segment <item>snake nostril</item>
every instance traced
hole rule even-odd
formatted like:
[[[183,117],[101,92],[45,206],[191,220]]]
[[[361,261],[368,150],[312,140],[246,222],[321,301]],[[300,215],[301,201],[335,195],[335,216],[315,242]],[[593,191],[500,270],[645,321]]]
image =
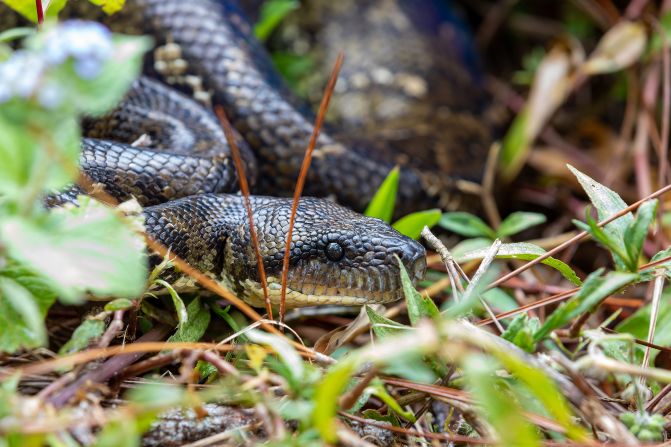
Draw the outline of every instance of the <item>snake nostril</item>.
[[[417,281],[423,278],[426,270],[426,253],[424,247],[420,244],[418,242],[412,241],[412,243],[407,244],[400,248],[396,253],[400,258],[413,281]]]
[[[411,271],[412,279],[417,281],[422,280],[426,271],[427,264],[426,263],[426,258],[423,254],[417,257],[413,263]]]

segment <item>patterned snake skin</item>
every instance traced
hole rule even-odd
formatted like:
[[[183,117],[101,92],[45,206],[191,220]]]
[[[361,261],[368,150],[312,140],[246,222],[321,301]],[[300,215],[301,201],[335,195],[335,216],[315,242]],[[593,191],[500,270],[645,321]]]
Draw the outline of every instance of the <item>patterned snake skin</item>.
[[[82,169],[119,199],[135,197],[144,205],[147,231],[185,260],[223,282],[249,303],[260,306],[263,298],[241,196],[226,194],[237,190],[237,176],[231,165],[230,152],[216,118],[201,102],[222,105],[237,132],[236,137],[255,191],[281,196],[290,194],[312,130],[313,117],[308,107],[289,93],[260,44],[252,38],[250,24],[233,1],[192,0],[128,0],[122,12],[107,18],[87,2],[70,2],[65,15],[103,20],[113,31],[154,36],[157,51],[147,57],[145,73],[163,82],[144,77],[136,82],[122,103],[105,118],[83,123],[88,137],[83,141]],[[353,209],[362,210],[394,164],[402,164],[397,213],[434,206],[453,209],[464,194],[455,194],[460,182],[478,182],[491,136],[476,116],[483,102],[474,71],[456,49],[453,24],[428,10],[435,23],[426,23],[408,13],[423,5],[391,0],[368,0],[327,11],[341,23],[351,23],[359,17],[378,25],[340,28],[318,25],[341,41],[347,57],[351,51],[355,64],[345,65],[334,108],[337,125],[320,133],[306,187],[306,195],[331,197]],[[300,203],[292,242],[287,307],[321,304],[357,304],[395,301],[402,297],[396,255],[401,259],[415,282],[425,274],[425,249],[379,220],[367,218],[325,199],[303,198]],[[286,199],[256,196],[251,200],[273,304],[279,304],[280,274],[291,203]],[[381,51],[364,58],[359,47],[367,31],[406,55],[401,62]],[[75,188],[58,195],[52,202],[72,199],[79,191]],[[328,60],[338,43],[321,45]],[[372,124],[362,125],[362,117],[369,115]],[[364,93],[373,99],[367,104]]]

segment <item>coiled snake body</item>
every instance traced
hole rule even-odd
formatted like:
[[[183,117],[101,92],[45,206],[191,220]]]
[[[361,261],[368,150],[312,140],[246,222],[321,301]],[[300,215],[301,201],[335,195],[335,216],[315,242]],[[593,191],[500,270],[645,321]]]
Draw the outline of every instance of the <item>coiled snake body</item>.
[[[306,195],[329,196],[358,211],[363,209],[394,164],[402,163],[398,213],[429,206],[454,207],[458,182],[479,180],[490,135],[476,116],[482,101],[472,70],[455,49],[454,22],[442,22],[437,10],[427,11],[434,18],[425,23],[408,13],[433,3],[380,0],[349,2],[329,14],[348,11],[375,25],[335,28],[345,51],[356,63],[343,69],[343,87],[336,103],[339,125],[320,134],[306,186]],[[149,78],[140,78],[117,109],[104,118],[84,123],[88,138],[83,141],[82,169],[120,200],[135,196],[145,208],[147,231],[193,265],[221,280],[252,305],[264,303],[241,196],[226,194],[236,190],[237,180],[222,130],[209,110],[188,96]],[[102,19],[113,31],[153,35],[158,45],[146,63],[146,73],[210,103],[222,105],[238,133],[236,137],[244,157],[248,176],[255,182],[255,190],[274,195],[290,194],[313,127],[310,110],[287,91],[260,44],[251,37],[251,27],[233,1],[128,0],[123,10],[110,18],[101,17],[87,2],[71,2],[69,15]],[[300,201],[292,242],[287,297],[287,307],[321,304],[357,304],[394,301],[402,297],[397,255],[417,282],[425,270],[425,249],[378,219],[366,218],[329,200],[305,198]],[[279,304],[280,275],[291,205],[290,199],[254,196],[251,203],[273,304]],[[394,56],[374,49],[367,58],[358,47],[368,32],[400,51],[412,43],[397,71]],[[357,131],[365,114],[376,115],[367,135]],[[52,200],[66,200],[79,192],[75,187]],[[363,91],[372,90],[378,97],[367,105]],[[452,49],[430,57],[418,51]],[[368,86],[364,84],[358,67],[368,76]],[[352,23],[353,17],[347,15],[344,23]]]

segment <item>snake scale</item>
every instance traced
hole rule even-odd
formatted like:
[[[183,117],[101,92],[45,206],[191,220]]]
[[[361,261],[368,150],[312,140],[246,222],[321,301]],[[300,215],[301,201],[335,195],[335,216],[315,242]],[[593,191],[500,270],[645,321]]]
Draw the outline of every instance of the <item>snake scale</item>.
[[[292,239],[286,307],[322,304],[358,304],[395,301],[403,297],[396,255],[401,259],[415,282],[423,276],[426,265],[424,248],[378,219],[367,218],[351,210],[362,211],[392,167],[401,164],[397,214],[433,206],[456,208],[464,195],[457,190],[480,179],[491,135],[480,116],[485,102],[477,81],[478,74],[468,36],[442,0],[347,0],[340,2],[314,2],[302,26],[316,30],[310,38],[323,41],[313,59],[328,67],[338,49],[347,55],[334,100],[332,124],[319,135],[306,185],[306,195],[332,198],[349,209],[327,199],[301,198]],[[144,207],[146,230],[183,259],[221,281],[252,305],[262,306],[263,298],[242,197],[236,193],[238,181],[222,129],[208,106],[221,104],[232,122],[254,191],[276,196],[290,196],[312,131],[313,117],[309,105],[294,97],[276,72],[263,46],[252,37],[252,27],[235,1],[194,0],[128,0],[122,11],[108,18],[85,1],[69,2],[64,15],[97,19],[116,31],[131,34],[147,34],[155,38],[156,50],[146,58],[144,73],[116,109],[103,118],[85,121],[81,168],[119,200],[136,197]],[[291,200],[277,197],[252,196],[253,212],[273,304],[279,304],[281,271]],[[79,191],[75,187],[56,196],[53,203],[74,198]]]

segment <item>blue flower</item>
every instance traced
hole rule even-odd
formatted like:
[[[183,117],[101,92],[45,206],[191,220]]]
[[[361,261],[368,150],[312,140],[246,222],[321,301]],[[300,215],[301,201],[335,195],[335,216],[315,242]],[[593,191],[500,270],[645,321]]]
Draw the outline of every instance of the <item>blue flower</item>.
[[[55,84],[51,83],[47,83],[41,87],[38,93],[38,101],[44,108],[49,109],[54,109],[61,105],[63,97],[63,93],[61,89]]]
[[[75,70],[79,76],[85,79],[92,79],[100,73],[102,66],[113,54],[114,48],[110,31],[99,23],[77,20],[70,20],[62,23],[45,36],[44,53],[45,58],[50,64],[55,65],[63,63],[69,58],[73,58]]]
[[[45,69],[45,65],[41,58],[35,54],[24,51],[17,51],[8,59],[4,62],[0,64],[0,84],[2,84],[2,89],[0,89],[0,102],[4,102],[15,96],[19,96],[25,98],[30,97],[37,89]]]
[[[24,98],[34,97],[44,108],[53,109],[62,103],[63,92],[54,84],[49,83],[48,68],[56,67],[71,60],[77,76],[85,80],[90,80],[100,75],[106,62],[114,55],[114,46],[110,31],[102,25],[95,22],[75,20],[65,22],[55,27],[44,35],[40,45],[33,47],[31,51],[20,50],[13,53],[10,58],[0,63],[0,104],[16,96]]]

